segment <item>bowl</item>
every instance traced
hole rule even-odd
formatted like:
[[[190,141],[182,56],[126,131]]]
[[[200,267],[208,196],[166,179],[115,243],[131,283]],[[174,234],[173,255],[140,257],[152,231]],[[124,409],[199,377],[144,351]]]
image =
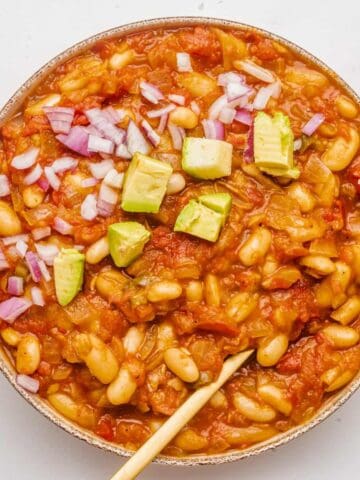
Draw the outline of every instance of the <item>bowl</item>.
[[[49,73],[62,63],[91,47],[98,41],[135,33],[150,29],[169,27],[181,27],[203,25],[257,32],[273,39],[294,51],[306,61],[311,63],[333,79],[347,94],[356,104],[360,105],[360,98],[343,79],[321,61],[295,44],[277,35],[250,25],[228,20],[202,17],[168,17],[136,22],[104,31],[74,45],[55,57],[42,67],[22,85],[0,111],[0,126],[17,112],[21,107],[25,99]],[[234,450],[219,454],[207,455],[192,455],[184,457],[173,457],[161,455],[154,462],[167,465],[188,466],[225,463],[231,462],[259,454],[284,444],[315,427],[340,407],[360,387],[360,371],[354,379],[345,387],[328,399],[311,419],[304,423],[270,439],[240,451]],[[0,344],[0,369],[11,384],[33,407],[65,431],[89,444],[110,452],[126,457],[132,456],[132,452],[114,443],[101,439],[85,429],[71,422],[54,410],[49,403],[38,396],[27,392],[16,383],[16,373],[10,356],[4,347]]]

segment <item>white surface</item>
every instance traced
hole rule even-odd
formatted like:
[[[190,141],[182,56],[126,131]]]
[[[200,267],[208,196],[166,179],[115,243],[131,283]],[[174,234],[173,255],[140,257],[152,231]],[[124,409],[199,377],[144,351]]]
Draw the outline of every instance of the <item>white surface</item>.
[[[177,15],[193,15],[214,16],[242,21],[274,31],[306,48],[326,62],[360,93],[360,35],[359,30],[360,8],[358,1],[340,0],[299,0],[294,2],[287,0],[150,0],[133,1],[125,0],[5,0],[1,2],[0,21],[0,105],[39,67],[62,50],[93,34],[118,25],[144,18]],[[215,467],[202,467],[190,470],[186,469],[151,466],[139,477],[144,480],[159,478],[179,480],[187,476],[193,480],[238,479],[255,480],[263,479],[290,480],[326,480],[359,478],[360,458],[356,451],[360,435],[360,394],[358,393],[339,411],[317,428],[286,446],[264,455],[237,463]],[[28,405],[1,377],[0,386],[0,480],[106,480],[123,462],[118,456],[105,453],[71,437],[45,419]]]

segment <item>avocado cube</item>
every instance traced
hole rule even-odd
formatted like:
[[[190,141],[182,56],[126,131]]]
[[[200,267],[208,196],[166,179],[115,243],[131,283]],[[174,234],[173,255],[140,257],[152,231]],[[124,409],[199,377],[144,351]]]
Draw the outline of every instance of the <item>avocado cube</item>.
[[[294,166],[293,149],[294,138],[289,119],[287,116],[280,112],[276,112],[273,117],[263,112],[258,112],[255,118],[254,125],[254,156],[256,166],[262,171],[274,176],[282,176],[290,178],[297,178],[300,174],[298,168]]]
[[[223,222],[223,215],[192,199],[182,210],[178,216],[174,227],[174,231],[187,233],[200,238],[213,242],[217,241]]]
[[[74,249],[70,248],[68,249],[62,249],[58,255],[54,258],[54,277],[56,297],[61,306],[66,306],[73,300],[82,287],[84,271],[85,255]]]
[[[201,179],[214,179],[231,175],[232,157],[232,145],[227,142],[219,140],[200,138],[186,137],[183,143],[182,158],[182,167],[185,172],[194,177]]]
[[[215,193],[213,194],[209,194],[201,195],[198,199],[199,202],[224,216],[224,222],[230,211],[232,202],[232,196],[228,193]]]
[[[110,254],[114,262],[117,267],[126,267],[142,253],[144,246],[150,238],[150,233],[142,224],[132,221],[127,222],[121,222],[113,224],[108,227],[108,235]]]
[[[121,206],[124,211],[131,212],[158,213],[161,203],[166,192],[167,185],[173,169],[170,165],[137,152],[136,151],[125,175],[123,189]]]

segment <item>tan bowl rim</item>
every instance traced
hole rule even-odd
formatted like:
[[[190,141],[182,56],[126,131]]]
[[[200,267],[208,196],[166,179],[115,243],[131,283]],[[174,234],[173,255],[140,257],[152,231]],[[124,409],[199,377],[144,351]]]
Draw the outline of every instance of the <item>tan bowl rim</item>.
[[[348,84],[337,74],[319,59],[302,48],[280,36],[263,29],[239,22],[209,17],[181,16],[179,17],[164,17],[134,22],[104,31],[75,44],[50,60],[28,79],[13,95],[0,111],[0,125],[16,113],[20,108],[24,100],[49,73],[61,63],[89,48],[98,41],[142,31],[150,28],[183,27],[198,25],[208,25],[227,29],[232,28],[257,32],[275,40],[283,44],[293,50],[305,60],[315,65],[333,79],[360,106],[360,98]],[[155,462],[161,464],[183,466],[189,466],[226,463],[235,461],[262,453],[284,444],[313,428],[324,420],[342,405],[360,387],[360,370],[355,378],[344,388],[329,398],[309,421],[265,441],[254,445],[242,450],[232,450],[224,453],[209,455],[193,455],[185,457],[172,457],[163,455],[158,457]],[[0,369],[11,384],[32,406],[46,417],[67,432],[93,446],[126,457],[131,456],[133,452],[123,448],[115,443],[104,440],[85,429],[71,422],[54,410],[47,401],[26,391],[16,383],[16,373],[12,362],[3,345],[0,344]]]

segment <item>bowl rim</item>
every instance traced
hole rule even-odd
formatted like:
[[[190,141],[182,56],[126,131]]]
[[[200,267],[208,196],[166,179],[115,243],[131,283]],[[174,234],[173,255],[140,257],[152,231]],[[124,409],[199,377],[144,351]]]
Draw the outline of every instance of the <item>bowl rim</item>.
[[[191,16],[170,16],[132,22],[100,32],[72,45],[54,57],[42,66],[19,87],[0,110],[0,125],[13,116],[21,107],[25,99],[49,73],[62,63],[86,50],[99,41],[118,37],[143,31],[152,28],[181,28],[199,25],[213,26],[225,29],[236,29],[258,33],[279,42],[297,53],[300,57],[314,65],[324,72],[360,106],[360,98],[354,90],[333,70],[315,56],[303,48],[279,35],[273,33],[261,28],[235,21],[213,17]],[[175,457],[160,454],[154,461],[155,463],[167,465],[188,466],[219,464],[231,462],[259,454],[285,444],[311,429],[320,423],[339,408],[360,386],[360,370],[352,381],[345,387],[325,401],[321,407],[311,419],[304,423],[267,440],[241,450],[231,450],[221,453],[209,455],[191,455],[184,457]],[[130,457],[134,453],[112,442],[107,441],[70,421],[57,412],[48,402],[37,395],[29,393],[16,383],[16,374],[11,357],[7,353],[6,348],[0,343],[0,370],[15,389],[32,406],[55,424],[73,436],[101,449],[125,457]]]

